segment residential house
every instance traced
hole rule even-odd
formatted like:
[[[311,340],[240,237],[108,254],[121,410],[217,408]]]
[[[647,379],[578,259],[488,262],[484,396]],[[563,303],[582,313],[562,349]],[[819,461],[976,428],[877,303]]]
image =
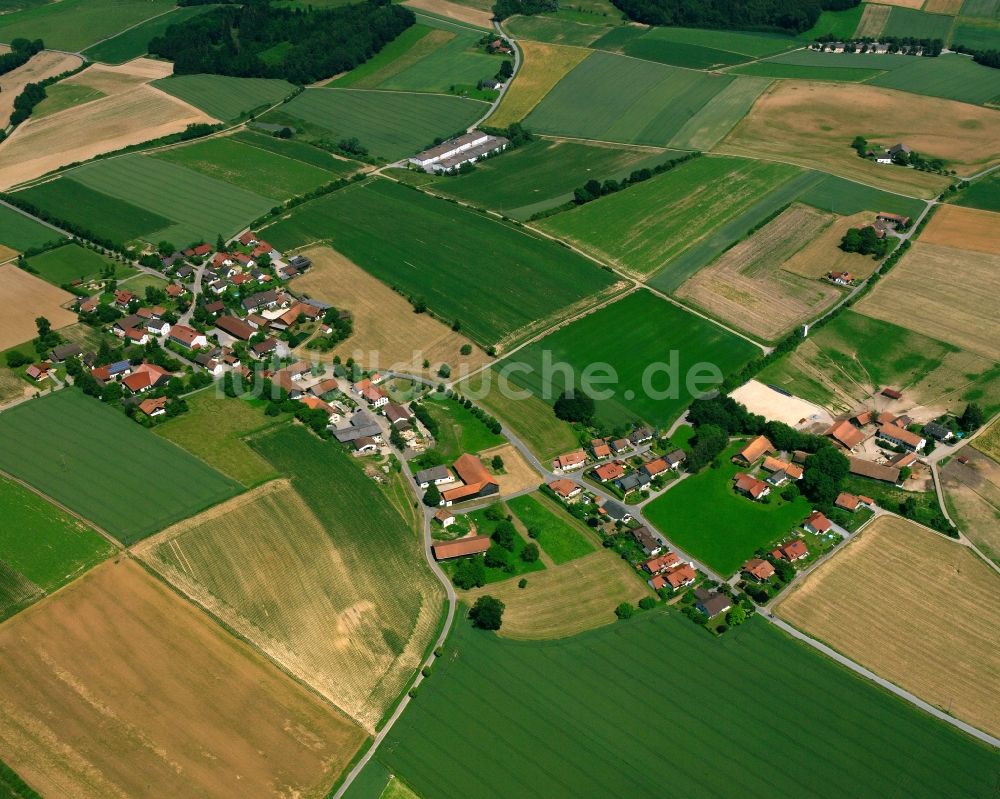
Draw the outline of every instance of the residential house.
[[[805,530],[814,534],[822,535],[828,533],[832,528],[832,524],[828,518],[820,511],[814,509],[803,524]]]
[[[756,478],[751,475],[743,473],[737,473],[734,478],[734,486],[739,493],[741,493],[755,501],[762,499],[770,493],[771,488],[767,483]]]
[[[651,481],[650,477],[643,471],[636,471],[626,475],[614,482],[622,491],[627,492],[635,490],[639,490],[648,485]]]
[[[370,437],[378,441],[381,437],[381,428],[376,420],[366,411],[360,410],[351,415],[347,426],[334,431],[334,436],[340,443],[348,443],[362,437]]]
[[[618,462],[610,462],[597,467],[592,471],[599,481],[606,482],[620,478],[625,474],[625,470],[622,464]]]
[[[376,454],[379,448],[377,443],[373,437],[360,437],[350,442],[356,455],[369,455]]]
[[[732,602],[730,598],[724,594],[718,592],[708,591],[701,589],[696,589],[695,595],[696,601],[696,609],[710,618],[713,618],[727,612],[732,606]]]
[[[929,437],[941,442],[946,442],[951,440],[955,437],[953,432],[947,427],[936,422],[929,422],[923,426],[923,432]]]
[[[665,458],[661,457],[650,461],[644,464],[640,467],[640,471],[650,479],[669,470],[670,467]]]
[[[389,403],[389,398],[387,394],[377,386],[372,384],[370,380],[365,379],[355,384],[354,389],[372,408],[376,409],[381,408]]]
[[[879,211],[876,216],[877,220],[895,227],[896,226],[906,227],[910,221],[909,217],[892,213]]]
[[[671,550],[645,562],[642,567],[646,572],[652,575],[662,573],[675,567],[681,563],[678,555]]]
[[[453,464],[454,471],[463,482],[463,486],[447,489],[442,492],[442,504],[449,506],[456,502],[461,502],[497,494],[499,490],[499,484],[496,480],[487,470],[477,456],[465,452]]]
[[[829,278],[835,284],[843,286],[849,286],[854,282],[854,277],[851,272],[837,271],[827,273]]]
[[[83,353],[81,347],[75,343],[69,343],[56,346],[50,352],[50,360],[56,363],[61,363],[73,357],[81,357]]]
[[[595,459],[600,460],[610,457],[611,453],[611,448],[604,439],[594,439],[591,443],[591,450]]]
[[[926,446],[926,439],[919,435],[896,425],[880,425],[877,430],[877,436],[881,439],[913,451],[920,451]]]
[[[389,403],[384,406],[383,413],[392,426],[409,425],[414,416],[413,412],[408,408],[402,405]]]
[[[122,379],[121,383],[133,394],[141,393],[151,389],[160,387],[169,382],[173,375],[166,370],[153,363],[144,362],[133,369],[131,373]]]
[[[482,554],[488,550],[491,544],[491,540],[488,536],[477,535],[469,536],[451,541],[435,543],[432,548],[435,559],[439,561],[460,557]]]
[[[160,397],[146,399],[139,403],[138,408],[142,413],[151,418],[163,415],[165,415],[168,401],[168,397]]]
[[[760,583],[765,582],[775,574],[774,566],[769,562],[760,558],[754,558],[747,561],[742,568],[742,573],[754,581]]]
[[[188,248],[182,251],[182,255],[186,257],[203,257],[211,253],[212,247],[206,243],[202,243],[194,247]]]
[[[602,508],[605,514],[614,522],[626,523],[632,519],[631,515],[623,505],[613,500],[607,500]],[[652,552],[646,554],[657,554]],[[646,528],[637,528],[641,530]]]
[[[628,451],[631,447],[630,441],[626,438],[622,438],[611,441],[610,448],[613,454],[618,455]]]
[[[446,529],[450,526],[455,523],[456,519],[455,515],[450,511],[444,508],[442,508],[435,512],[433,517],[442,527]]]
[[[428,488],[431,484],[440,485],[455,482],[455,478],[445,466],[441,465],[419,471],[414,474],[414,479],[417,485],[422,489]]]
[[[770,553],[776,558],[781,559],[791,562],[794,562],[808,557],[809,551],[804,542],[800,539],[794,539],[791,541],[781,545]]]
[[[548,484],[550,489],[554,492],[562,499],[568,502],[572,501],[581,494],[582,488],[571,480],[562,478],[553,481]]]
[[[766,436],[760,435],[755,438],[751,441],[733,457],[733,462],[740,462],[746,465],[751,465],[764,455],[774,454],[775,450],[774,446]]]
[[[663,575],[667,585],[670,589],[675,591],[693,584],[697,579],[697,574],[691,563],[684,563],[667,572]]]
[[[225,312],[226,308],[225,303],[221,300],[215,300],[204,305],[205,312],[213,316],[213,317]]]
[[[561,455],[557,458],[554,465],[559,470],[565,472],[583,468],[586,464],[586,455],[583,449],[579,449],[572,452]]]
[[[288,263],[289,267],[292,267],[299,272],[305,271],[307,269],[311,266],[311,260],[305,256],[297,255],[288,259]]]
[[[28,365],[25,373],[28,377],[36,382],[40,382],[48,377],[51,368],[51,364],[42,362],[44,363]]]
[[[278,346],[278,342],[274,337],[269,337],[250,346],[250,353],[252,357],[258,360],[264,359],[276,352]]]
[[[80,300],[78,304],[78,311],[82,314],[89,314],[96,310],[100,303],[100,296],[94,296],[92,297]]]
[[[207,348],[208,344],[207,338],[205,334],[186,325],[178,324],[172,327],[169,334],[169,340],[174,342],[185,348],[190,349]]]
[[[653,432],[649,427],[643,426],[634,430],[628,437],[633,446],[638,446],[644,443],[651,441],[653,437]]]
[[[859,497],[855,495],[845,492],[839,494],[834,503],[836,507],[853,513],[862,505]]]
[[[188,292],[182,285],[175,283],[169,283],[164,289],[167,296],[172,299],[176,299],[182,296]]]
[[[144,329],[130,327],[125,330],[123,336],[126,341],[131,344],[143,346],[149,342],[150,338],[148,332]]]
[[[102,383],[106,383],[110,380],[120,380],[131,373],[131,363],[127,360],[123,360],[99,367],[96,367],[91,370],[91,375],[97,380]]]
[[[329,425],[336,425],[341,420],[341,414],[332,406],[321,399],[311,396],[303,396],[298,400],[312,410],[320,410],[327,414]]]
[[[133,293],[127,290],[122,289],[115,292],[114,299],[114,305],[123,310],[127,309],[130,303],[138,298]]]
[[[241,304],[246,311],[258,311],[262,309],[270,309],[278,307],[281,302],[278,292],[274,290],[266,290],[268,291],[259,292],[243,299]]]
[[[630,531],[633,538],[647,556],[657,556],[662,550],[662,544],[652,533],[646,526],[639,526]]]
[[[664,460],[671,469],[675,471],[679,470],[681,466],[686,460],[686,453],[681,449],[675,449],[664,456]]]
[[[145,328],[151,335],[158,336],[164,336],[169,335],[172,327],[170,323],[162,319],[148,319],[145,324]]]
[[[912,452],[897,453],[889,462],[890,466],[900,469],[911,467],[918,459],[916,453]]]

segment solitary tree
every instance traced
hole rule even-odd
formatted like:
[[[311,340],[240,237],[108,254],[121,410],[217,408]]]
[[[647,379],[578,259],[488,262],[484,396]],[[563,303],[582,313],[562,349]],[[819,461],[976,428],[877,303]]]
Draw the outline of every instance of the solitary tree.
[[[521,559],[527,563],[532,563],[537,561],[541,555],[537,544],[533,543],[528,543],[523,549],[521,553]]]
[[[441,495],[439,490],[435,484],[431,483],[424,495],[423,500],[424,504],[429,507],[437,507],[440,503],[441,499]]]
[[[728,613],[726,617],[727,624],[732,627],[740,625],[746,621],[746,612],[741,606],[734,606]]]
[[[501,601],[489,595],[483,595],[477,599],[469,613],[469,617],[477,628],[489,630],[498,630],[501,626],[503,613],[506,605]]]
[[[959,423],[963,431],[967,432],[971,432],[981,427],[984,422],[984,414],[980,406],[975,403],[968,403],[960,418]]]
[[[491,464],[492,468],[496,471],[502,470],[504,467],[504,463],[502,457],[499,455],[494,455],[491,460]]]
[[[631,618],[635,611],[635,607],[629,602],[622,602],[617,607],[615,611],[616,616],[621,620],[625,620]]]

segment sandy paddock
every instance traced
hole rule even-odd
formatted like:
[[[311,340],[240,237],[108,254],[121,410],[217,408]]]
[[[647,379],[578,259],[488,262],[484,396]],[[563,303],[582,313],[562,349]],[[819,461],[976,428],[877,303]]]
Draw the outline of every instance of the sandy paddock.
[[[447,0],[408,0],[403,4],[417,10],[421,10],[487,29],[492,29],[492,16],[490,12],[451,2]]]
[[[0,305],[4,310],[0,317],[0,351],[27,342],[37,335],[35,319],[40,316],[47,318],[55,331],[77,321],[77,314],[62,307],[75,299],[71,294],[11,264],[0,265]]]
[[[769,420],[780,421],[796,428],[804,419],[810,425],[819,423],[829,425],[833,420],[831,414],[825,409],[798,397],[785,395],[756,380],[751,380],[730,393],[731,398],[745,405],[750,412],[762,415]]]
[[[24,65],[0,77],[0,128],[6,127],[13,109],[14,100],[26,84],[43,80],[77,68],[84,62],[80,57],[52,51],[43,51],[34,56]]]
[[[996,255],[1000,255],[1000,213],[945,204],[938,207],[936,211],[919,237],[920,242],[946,246]]]
[[[504,474],[495,475],[500,487],[500,497],[508,497],[532,488],[537,488],[542,480],[541,476],[532,468],[518,450],[510,444],[505,444],[479,453],[480,458],[488,464],[493,456],[498,455],[504,460]]]

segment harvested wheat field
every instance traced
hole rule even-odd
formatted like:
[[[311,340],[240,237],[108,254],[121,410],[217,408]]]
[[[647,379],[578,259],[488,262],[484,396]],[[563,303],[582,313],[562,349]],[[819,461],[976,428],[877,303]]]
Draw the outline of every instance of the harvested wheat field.
[[[351,311],[353,315],[353,335],[328,354],[351,357],[368,368],[385,370],[395,368],[426,374],[436,373],[440,364],[447,363],[455,376],[464,371],[472,371],[491,361],[481,348],[473,344],[470,355],[461,355],[461,347],[472,342],[428,314],[416,314],[407,300],[332,248],[323,246],[308,249],[301,253],[312,259],[313,267],[293,281],[294,291]],[[316,357],[317,351],[300,347],[297,353],[303,357]],[[430,369],[423,369],[423,359],[430,361]]]
[[[968,548],[901,518],[885,516],[876,520],[838,554],[818,568],[777,605],[776,614],[868,668],[927,701],[992,734],[1000,734],[1000,693],[992,689],[1000,683],[1000,652],[995,635],[1000,626],[1000,577]]]
[[[461,22],[487,29],[492,29],[492,16],[490,12],[446,0],[408,0],[403,4],[414,10],[422,10]]]
[[[1000,112],[968,104],[872,86],[781,80],[765,91],[740,123],[716,148],[717,152],[776,159],[826,171],[905,194],[931,198],[947,185],[950,178],[891,165],[880,165],[859,157],[849,144],[860,134],[873,143],[888,144],[902,141],[925,156],[944,158],[959,175],[967,175],[1000,161],[1000,138],[996,134]]]
[[[142,544],[135,553],[186,594],[372,732],[389,701],[396,696],[421,661],[429,630],[436,624],[441,607],[435,602],[424,602],[414,627],[418,632],[407,639],[400,631],[410,628],[410,619],[384,618],[394,607],[391,601],[375,605],[371,574],[346,562],[332,537],[287,480],[274,481],[174,526]]]
[[[896,324],[994,360],[1000,360],[1000,322],[995,303],[983,300],[1000,296],[1000,255],[987,255],[924,242],[922,237],[876,287],[855,306],[856,310],[868,316]]]
[[[77,322],[77,314],[62,307],[75,299],[73,295],[11,264],[0,265],[0,305],[4,310],[0,318],[0,351],[25,342],[37,335],[35,319],[40,316],[47,318],[54,330]]]
[[[548,566],[545,570],[527,574],[527,586],[522,589],[517,586],[518,580],[510,579],[467,592],[460,592],[463,600],[471,604],[481,595],[490,594],[506,604],[500,636],[521,639],[551,639],[569,636],[616,621],[614,610],[623,600],[635,603],[652,593],[625,560],[601,550],[558,566]]]
[[[35,83],[77,68],[84,62],[79,56],[50,51],[42,51],[31,58],[26,64],[0,76],[0,129],[6,128],[9,122],[14,100],[28,83]],[[0,150],[0,156],[4,152]]]
[[[680,286],[675,295],[741,331],[766,341],[774,340],[795,326],[810,319],[834,303],[841,295],[839,289],[827,283],[808,279],[781,269],[783,262],[798,252],[832,223],[834,216],[804,205],[794,204],[751,236],[729,249],[713,263],[699,271]]]
[[[848,216],[839,216],[808,244],[782,263],[782,269],[807,278],[822,278],[830,272],[845,271],[852,273],[857,279],[865,279],[873,273],[878,262],[869,256],[845,252],[838,247],[847,230],[875,221],[876,211],[865,211]]]
[[[997,418],[987,429],[982,431],[974,440],[972,444],[976,449],[1000,463],[1000,418]]]
[[[500,496],[506,497],[537,487],[541,481],[540,475],[530,466],[521,453],[510,444],[505,444],[479,453],[480,458],[488,464],[492,456],[499,455],[504,461],[504,473],[494,475],[500,487]]]
[[[922,6],[916,6],[929,13],[935,13],[949,15],[953,16],[959,14],[963,6],[964,0],[927,0]],[[892,4],[899,4],[898,2]]]
[[[886,5],[866,3],[863,8],[862,15],[855,32],[855,37],[865,37],[878,38],[884,29],[891,12],[891,7]]]
[[[18,251],[4,245],[0,245],[0,263],[4,263],[13,259],[18,255]]]
[[[212,117],[147,83],[171,73],[172,65],[145,59],[137,59],[119,66],[94,65],[66,81],[98,90],[106,96],[24,123],[0,147],[0,189],[38,177],[62,166],[183,130],[188,124],[216,122]]]
[[[365,739],[363,731],[221,628],[130,559],[105,564],[0,626],[0,757],[42,795],[66,797],[189,796],[322,797]]]
[[[950,512],[956,524],[983,553],[1000,564],[1000,464],[970,446],[962,450],[969,460],[966,464],[953,459],[940,469],[940,473]]]
[[[495,126],[504,126],[523,120],[528,114],[563,77],[589,55],[590,51],[583,48],[546,44],[521,39],[517,44],[522,49],[523,61],[517,76],[490,118],[489,123]]]
[[[1000,213],[945,204],[939,206],[920,235],[920,242],[940,245],[996,255],[1000,255]],[[977,284],[969,284],[971,288]]]

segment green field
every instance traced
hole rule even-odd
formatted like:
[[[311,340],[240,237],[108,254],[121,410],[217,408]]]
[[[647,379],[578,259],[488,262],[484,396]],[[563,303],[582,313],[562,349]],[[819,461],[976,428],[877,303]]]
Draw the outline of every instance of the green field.
[[[1000,98],[1000,71],[974,63],[970,57],[956,54],[945,54],[935,58],[908,58],[905,66],[880,76],[870,83],[875,85],[977,104],[996,103]]]
[[[685,251],[695,246],[719,226],[735,217],[773,190],[801,172],[796,168],[781,164],[729,158],[702,157],[635,186],[541,221],[540,227],[571,242],[601,259],[641,275],[654,274],[665,268],[672,274],[671,262]]]
[[[29,266],[43,279],[60,286],[78,280],[84,280],[98,277],[109,264],[114,264],[117,277],[125,277],[134,274],[134,270],[122,264],[113,262],[94,251],[83,247],[74,242],[44,252],[28,259]]]
[[[230,236],[278,203],[277,198],[256,193],[156,157],[136,154],[130,156],[93,162],[71,171],[72,179],[94,190],[119,199],[171,220],[172,224],[148,234],[152,241],[167,240],[180,245],[195,241],[214,240],[217,235]],[[89,209],[80,209],[83,216],[79,221],[86,227],[101,225],[99,216],[91,217]],[[259,190],[266,191],[269,187],[263,184]]]
[[[802,33],[799,38],[810,42],[821,36],[831,35],[838,39],[847,39],[852,38],[863,13],[864,6],[860,2],[857,6],[840,11],[822,11],[816,24],[810,29]]]
[[[72,580],[97,563],[111,555],[114,549],[110,543],[91,528],[28,489],[8,479],[0,478],[0,511],[5,523],[0,529],[0,619],[12,608],[4,603],[3,597],[11,593],[12,581],[22,587],[27,580],[38,592],[47,594]]]
[[[1000,49],[1000,20],[995,18],[988,21],[972,20],[960,17],[952,34],[952,44],[961,45],[974,50],[983,50]]]
[[[338,174],[298,160],[280,155],[272,151],[253,146],[231,137],[207,139],[190,145],[161,150],[154,157],[179,165],[246,190],[282,200],[297,195],[306,193],[337,178]],[[337,163],[330,157],[331,163]]]
[[[556,508],[552,502],[541,495],[523,495],[507,501],[507,505],[529,532],[534,531],[537,543],[552,559],[558,565],[586,555],[595,550],[593,543],[579,527],[579,523],[562,509]]]
[[[46,88],[46,97],[35,108],[32,112],[32,119],[39,119],[80,104],[105,97],[105,93],[98,89],[78,83],[72,83],[58,82]]]
[[[972,183],[952,200],[954,204],[991,211],[1000,212],[1000,175],[995,172]]]
[[[965,17],[970,17],[993,18],[1000,16],[1000,0],[965,0],[959,13]]]
[[[865,210],[888,211],[909,216],[913,218],[917,217],[926,205],[923,201],[879,189],[836,176],[819,173],[822,177],[818,182],[810,183],[795,199],[823,210],[842,215],[850,215]]]
[[[453,31],[440,31],[430,36],[430,40],[444,40],[410,64],[401,64],[402,68],[380,81],[377,88],[388,90],[433,92],[448,92],[452,85],[476,85],[478,81],[491,78],[495,75],[503,60],[501,56],[489,54],[477,43],[482,37],[481,33],[456,27]]]
[[[242,78],[217,75],[180,75],[154,81],[152,85],[193,105],[211,116],[224,121],[238,118],[241,114],[276,104],[295,91],[295,87],[282,79]]]
[[[517,576],[532,572],[544,570],[546,566],[541,559],[530,562],[523,561],[520,554],[528,543],[518,531],[514,537],[513,544],[509,554],[509,562],[512,567],[510,571],[503,568],[491,566],[485,567],[485,582],[489,584],[505,581]],[[491,520],[486,517],[484,508],[469,512],[468,516],[476,526],[478,534],[491,537],[499,523],[499,520]],[[454,571],[458,563],[457,559],[441,564],[448,577],[453,577]]]
[[[411,155],[432,145],[435,139],[462,131],[487,112],[488,105],[479,101],[443,95],[346,89],[307,89],[278,110],[265,115],[260,121],[281,124],[305,125],[305,134],[336,141],[355,136],[372,155],[392,161]]]
[[[887,36],[939,39],[947,43],[954,18],[946,15],[927,13],[919,10],[897,6],[893,6],[888,20],[882,33]]]
[[[675,148],[707,151],[715,146],[747,113],[756,100],[771,83],[770,79],[751,77],[739,77],[720,92],[706,105],[693,115],[676,134],[669,144]]]
[[[827,67],[818,67],[780,63],[773,61],[760,61],[754,63],[738,66],[729,71],[733,74],[772,78],[846,82],[865,81],[882,74],[879,69],[869,69],[831,66]]]
[[[760,63],[793,65],[807,67],[885,71],[890,71],[903,68],[912,62],[922,60],[918,57],[894,54],[852,53],[834,53],[806,49],[780,54],[767,59]]]
[[[154,238],[156,233],[172,224],[172,220],[114,196],[95,190],[72,178],[61,177],[18,192],[18,196],[24,198],[58,219],[72,222],[99,237],[105,237],[118,244],[145,237]]]
[[[377,88],[383,80],[402,71],[435,48],[435,37],[426,38],[432,31],[431,27],[418,23],[409,27],[370,58],[350,71],[330,81],[325,85],[340,88]]]
[[[485,346],[507,336],[524,334],[526,327],[612,285],[612,277],[573,252],[475,212],[383,179],[347,188],[296,208],[289,217],[265,229],[268,240],[279,249],[288,249],[321,239],[330,239],[332,246],[370,273],[407,296],[425,298],[429,308],[444,319],[460,321],[463,332]]]
[[[628,26],[613,30],[593,44],[595,48],[619,51],[633,57],[694,69],[707,69],[736,64],[754,58],[781,52],[798,45],[790,38],[736,32],[667,27],[646,29]]]
[[[680,482],[645,506],[643,512],[647,520],[676,545],[724,576],[732,574],[759,548],[767,547],[784,537],[807,517],[811,509],[810,501],[800,496],[790,502],[781,499],[779,490],[773,490],[768,504],[753,501],[737,493],[732,486],[733,476],[747,469],[731,463],[730,459],[746,442],[737,442],[718,458],[723,463],[719,469],[709,468]]]
[[[118,411],[75,390],[66,390],[16,406],[0,414],[0,434],[6,445],[0,449],[0,468],[29,484],[93,522],[127,545],[236,494],[241,487],[189,454],[140,427]]]
[[[333,155],[319,148],[306,143],[289,139],[284,139],[250,130],[242,130],[234,134],[231,138],[254,147],[272,152],[278,155],[320,168],[333,174],[338,177],[346,177],[357,171],[362,165],[356,161]]]
[[[667,427],[693,399],[685,378],[697,364],[713,364],[724,376],[743,365],[758,350],[753,345],[643,289],[568,325],[521,350],[496,367],[502,371],[511,370],[510,381],[530,391],[536,396],[552,404],[569,382],[563,369],[551,369],[547,379],[543,365],[548,357],[552,364],[569,364],[573,381],[579,386],[586,369],[593,364],[611,366],[615,379],[595,383],[590,393],[595,396],[598,421],[611,428],[639,419],[661,427]],[[649,372],[647,390],[643,375],[650,366],[677,361],[677,376],[662,370]],[[700,388],[707,392],[711,387],[710,380]],[[604,370],[594,374],[600,381]],[[601,392],[611,394],[605,398],[598,398]]]
[[[443,462],[450,463],[464,453],[476,453],[503,444],[507,441],[500,435],[492,433],[471,411],[456,401],[441,395],[431,394],[422,404],[440,427],[435,441],[434,450],[440,455]]]
[[[642,39],[683,44],[730,52],[743,56],[757,58],[768,56],[798,46],[797,41],[781,35],[720,30],[712,30],[693,28],[667,27],[657,28],[653,27],[640,37]]]
[[[12,769],[5,763],[0,760],[0,796],[4,799],[42,799],[41,795],[35,791]]]
[[[0,205],[0,244],[22,252],[32,248],[37,248],[62,239],[62,235],[13,209]]]
[[[474,630],[467,621],[458,619],[432,677],[420,686],[418,698],[390,732],[375,758],[422,796],[446,799],[469,796],[471,784],[481,799],[520,797],[663,796],[663,782],[669,782],[671,796],[701,797],[744,796],[839,798],[846,796],[988,797],[993,788],[998,761],[996,752],[869,683],[757,618],[718,640],[673,611],[658,611],[559,641],[517,642]],[[799,675],[808,689],[791,702],[770,696],[791,675]],[[644,734],[634,732],[641,719],[676,719]],[[887,741],[906,741],[906,746],[886,746]],[[767,711],[751,712],[764,702]]]
[[[577,46],[589,46],[599,39],[609,30],[609,26],[584,23],[538,15],[539,16],[516,16],[504,22],[505,28],[516,37],[535,41]]]
[[[174,8],[174,0],[61,0],[7,14],[0,15],[0,41],[8,42],[17,37],[32,39],[43,38],[47,47],[75,52],[80,51],[105,38],[114,36],[129,27]]]
[[[572,201],[574,190],[590,180],[622,179],[637,169],[653,167],[679,155],[677,151],[653,151],[540,139],[500,156],[480,162],[472,173],[466,175],[444,176],[434,181],[432,190],[467,201],[477,206],[494,209],[512,218],[523,220],[535,213]]]
[[[213,9],[212,5],[197,5],[178,8],[127,30],[112,38],[88,48],[84,53],[89,60],[112,64],[119,64],[147,53],[148,45],[153,38],[163,35],[170,25],[179,24],[186,20]]]
[[[597,51],[592,54],[561,79],[525,119],[525,126],[536,132],[606,141],[666,146],[685,123],[731,82],[734,78],[678,68]]]

